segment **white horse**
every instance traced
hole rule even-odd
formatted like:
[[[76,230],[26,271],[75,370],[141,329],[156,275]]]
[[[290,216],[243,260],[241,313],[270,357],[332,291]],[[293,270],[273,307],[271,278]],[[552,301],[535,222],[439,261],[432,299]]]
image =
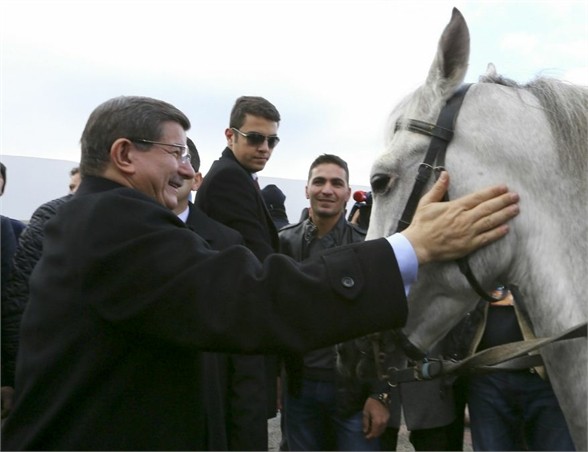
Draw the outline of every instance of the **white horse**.
[[[520,195],[521,214],[510,223],[510,231],[506,238],[482,249],[469,257],[473,272],[484,288],[489,290],[495,281],[506,281],[519,287],[537,337],[550,337],[587,320],[588,241],[587,153],[588,137],[588,89],[559,81],[539,78],[523,87],[497,76],[493,65],[489,65],[488,73],[468,90],[454,127],[454,135],[448,146],[445,165],[450,175],[449,198],[453,199],[483,187],[503,182]],[[413,185],[418,165],[422,161],[431,138],[407,129],[408,120],[419,120],[434,124],[443,106],[464,81],[469,57],[469,32],[462,14],[454,8],[451,19],[441,36],[436,54],[425,83],[401,102],[390,116],[390,131],[385,153],[375,161],[371,175],[373,207],[367,239],[374,239],[394,232]],[[419,271],[418,280],[409,294],[409,316],[403,331],[414,345],[425,351],[442,338],[479,300],[454,262],[425,265]],[[541,350],[547,370],[578,450],[587,450],[587,341],[581,338],[551,344]]]

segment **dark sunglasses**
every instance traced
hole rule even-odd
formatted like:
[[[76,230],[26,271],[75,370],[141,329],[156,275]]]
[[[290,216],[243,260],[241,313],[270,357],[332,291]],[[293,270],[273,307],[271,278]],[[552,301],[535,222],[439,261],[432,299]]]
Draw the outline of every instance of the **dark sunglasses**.
[[[257,132],[251,132],[245,133],[236,128],[231,127],[231,129],[246,138],[248,144],[252,146],[258,146],[264,143],[267,138],[269,148],[272,149],[279,143],[280,139],[279,137],[274,135],[268,136],[262,134]]]

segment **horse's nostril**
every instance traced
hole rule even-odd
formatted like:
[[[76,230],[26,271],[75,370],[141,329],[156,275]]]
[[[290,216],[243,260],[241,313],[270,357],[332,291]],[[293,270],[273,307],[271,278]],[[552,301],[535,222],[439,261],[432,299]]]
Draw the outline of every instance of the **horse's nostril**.
[[[376,174],[371,177],[371,188],[373,193],[377,194],[385,192],[389,184],[390,180],[390,176],[386,174]]]

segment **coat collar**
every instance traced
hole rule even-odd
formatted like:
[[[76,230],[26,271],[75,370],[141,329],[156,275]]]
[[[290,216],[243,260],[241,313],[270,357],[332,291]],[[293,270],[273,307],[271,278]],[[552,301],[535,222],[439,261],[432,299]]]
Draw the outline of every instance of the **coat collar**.
[[[106,191],[119,188],[131,188],[122,185],[112,180],[103,177],[93,176],[84,176],[82,180],[78,189],[74,195],[76,197],[98,192]]]

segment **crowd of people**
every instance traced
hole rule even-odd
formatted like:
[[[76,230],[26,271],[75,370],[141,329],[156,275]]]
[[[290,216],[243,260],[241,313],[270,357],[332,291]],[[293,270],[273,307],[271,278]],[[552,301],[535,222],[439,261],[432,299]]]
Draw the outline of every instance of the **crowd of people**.
[[[297,223],[289,223],[284,194],[275,184],[260,188],[258,178],[279,142],[280,112],[263,97],[245,96],[236,99],[225,131],[226,147],[205,176],[200,173],[200,157],[194,141],[186,135],[191,125],[187,116],[171,104],[147,97],[123,96],[105,101],[92,112],[82,133],[80,165],[70,172],[69,194],[39,206],[25,228],[2,216],[2,449],[7,450],[268,450],[267,420],[281,413],[282,450],[395,450],[401,409],[405,412],[416,450],[462,450],[464,405],[469,402],[475,450],[515,447],[530,449],[569,450],[574,448],[547,379],[523,369],[518,392],[532,385],[549,404],[538,403],[534,393],[527,393],[525,407],[513,407],[508,416],[512,443],[492,441],[505,427],[489,422],[481,385],[502,384],[497,378],[475,378],[459,386],[442,381],[393,389],[375,373],[362,376],[342,371],[336,360],[366,355],[366,345],[378,340],[380,332],[403,326],[408,311],[407,296],[422,264],[458,258],[507,234],[507,222],[518,214],[518,196],[502,186],[490,187],[451,202],[441,202],[450,180],[445,172],[420,202],[412,224],[404,231],[379,240],[364,241],[371,207],[371,192],[360,198],[347,218],[346,206],[351,198],[348,164],[339,156],[323,152],[310,164],[305,192],[309,205]],[[519,337],[497,329],[490,317],[481,330],[494,341],[507,342]],[[458,342],[473,353],[479,345],[469,337]],[[491,393],[491,399],[507,392],[500,386]],[[551,426],[548,435],[540,428],[547,419]],[[440,228],[449,232],[442,237],[432,233]],[[436,402],[447,411],[429,410]],[[2,192],[7,170],[2,164]],[[471,230],[468,237],[453,231]]]

